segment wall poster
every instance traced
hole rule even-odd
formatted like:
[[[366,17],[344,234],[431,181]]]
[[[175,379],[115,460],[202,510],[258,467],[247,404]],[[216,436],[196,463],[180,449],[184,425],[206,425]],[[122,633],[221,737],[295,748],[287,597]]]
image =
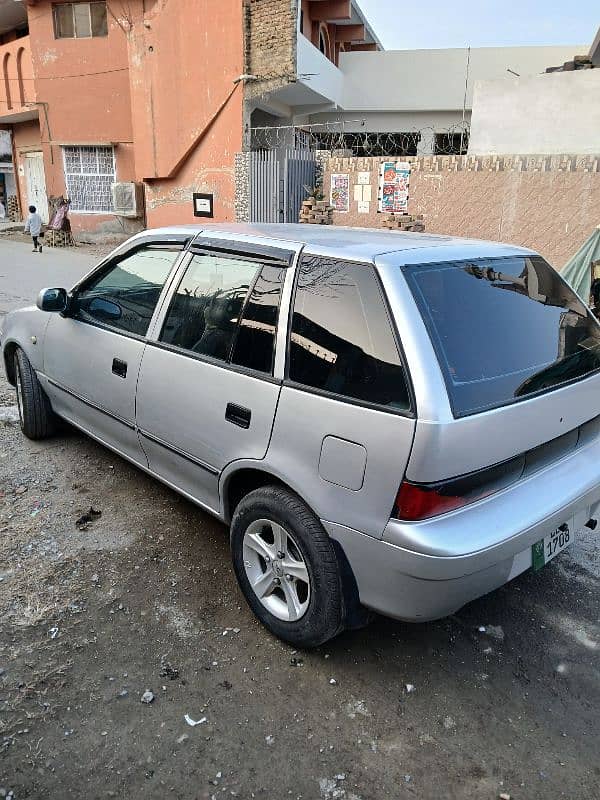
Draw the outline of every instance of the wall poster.
[[[350,178],[349,174],[335,173],[331,175],[330,204],[336,212],[349,212],[349,194]]]
[[[400,161],[398,162],[385,162],[381,164],[379,186],[379,211],[386,213],[408,213],[408,203],[410,176],[410,163]]]

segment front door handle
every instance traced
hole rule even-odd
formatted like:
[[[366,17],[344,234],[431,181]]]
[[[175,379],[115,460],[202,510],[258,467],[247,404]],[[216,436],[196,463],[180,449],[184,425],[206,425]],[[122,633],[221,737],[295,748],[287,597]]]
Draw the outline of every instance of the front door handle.
[[[247,429],[250,427],[251,417],[251,410],[232,403],[228,403],[226,408],[225,419],[242,428]]]
[[[122,378],[126,378],[127,374],[127,363],[120,359],[114,357],[112,364],[112,373]]]

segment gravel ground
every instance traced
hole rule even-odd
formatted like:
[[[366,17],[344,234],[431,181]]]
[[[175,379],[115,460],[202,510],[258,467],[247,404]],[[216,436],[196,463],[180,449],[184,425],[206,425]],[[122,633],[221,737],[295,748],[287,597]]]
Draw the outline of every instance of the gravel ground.
[[[311,652],[297,652],[273,638],[254,620],[238,590],[231,569],[226,528],[195,507],[79,433],[67,429],[51,440],[35,443],[24,440],[6,409],[15,405],[14,392],[2,378],[0,398],[0,798],[13,793],[14,798],[286,798],[356,800],[452,798],[473,800],[559,798],[595,800],[600,796],[598,748],[600,685],[600,535],[590,532],[538,574],[526,574],[446,620],[417,627],[382,619]],[[91,256],[60,254],[38,276],[39,262],[26,245],[1,241],[0,250],[0,316],[45,283],[70,283],[93,264]],[[91,507],[103,513],[81,530],[75,523]],[[155,699],[141,702],[147,690]]]

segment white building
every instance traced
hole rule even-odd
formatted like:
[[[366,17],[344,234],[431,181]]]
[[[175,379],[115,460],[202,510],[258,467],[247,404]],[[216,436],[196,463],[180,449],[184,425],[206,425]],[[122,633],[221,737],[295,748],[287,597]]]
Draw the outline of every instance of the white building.
[[[600,69],[574,69],[533,76],[524,75],[505,77],[499,80],[477,80],[475,84],[469,154],[540,154],[600,154]],[[600,29],[588,54],[586,49],[572,51],[571,58],[578,52],[586,54],[593,66],[600,66]]]
[[[517,75],[526,78],[540,75],[547,67],[565,62],[579,52],[587,52],[590,45],[511,47],[385,51],[364,16],[356,0],[346,0],[346,9],[330,20],[320,13],[329,7],[338,9],[345,4],[302,0],[299,18],[296,53],[297,65],[295,80],[259,99],[251,110],[251,124],[254,128],[266,126],[322,126],[323,131],[343,132],[336,140],[338,146],[344,147],[343,133],[361,134],[361,141],[371,143],[369,155],[385,155],[376,150],[378,138],[390,148],[396,144],[407,155],[466,151],[475,84],[482,81],[495,81]],[[345,146],[362,154],[355,146],[358,139],[349,135]],[[274,139],[272,135],[267,142],[258,141],[258,146],[272,146]],[[318,16],[318,21],[306,20],[309,13]],[[275,145],[292,143],[281,139]]]

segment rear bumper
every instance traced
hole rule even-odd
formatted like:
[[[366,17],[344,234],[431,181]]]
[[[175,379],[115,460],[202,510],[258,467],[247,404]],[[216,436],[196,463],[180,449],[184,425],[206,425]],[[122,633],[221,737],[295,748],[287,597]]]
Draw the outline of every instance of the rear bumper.
[[[331,537],[340,543],[354,572],[362,604],[387,616],[412,621],[425,621],[440,618],[455,612],[467,603],[501,586],[532,566],[531,546],[567,521],[574,531],[582,529],[588,520],[600,517],[600,442],[596,440],[566,458],[526,480],[481,502],[452,513],[419,523],[404,523],[390,519],[382,541],[332,522],[323,522]]]

